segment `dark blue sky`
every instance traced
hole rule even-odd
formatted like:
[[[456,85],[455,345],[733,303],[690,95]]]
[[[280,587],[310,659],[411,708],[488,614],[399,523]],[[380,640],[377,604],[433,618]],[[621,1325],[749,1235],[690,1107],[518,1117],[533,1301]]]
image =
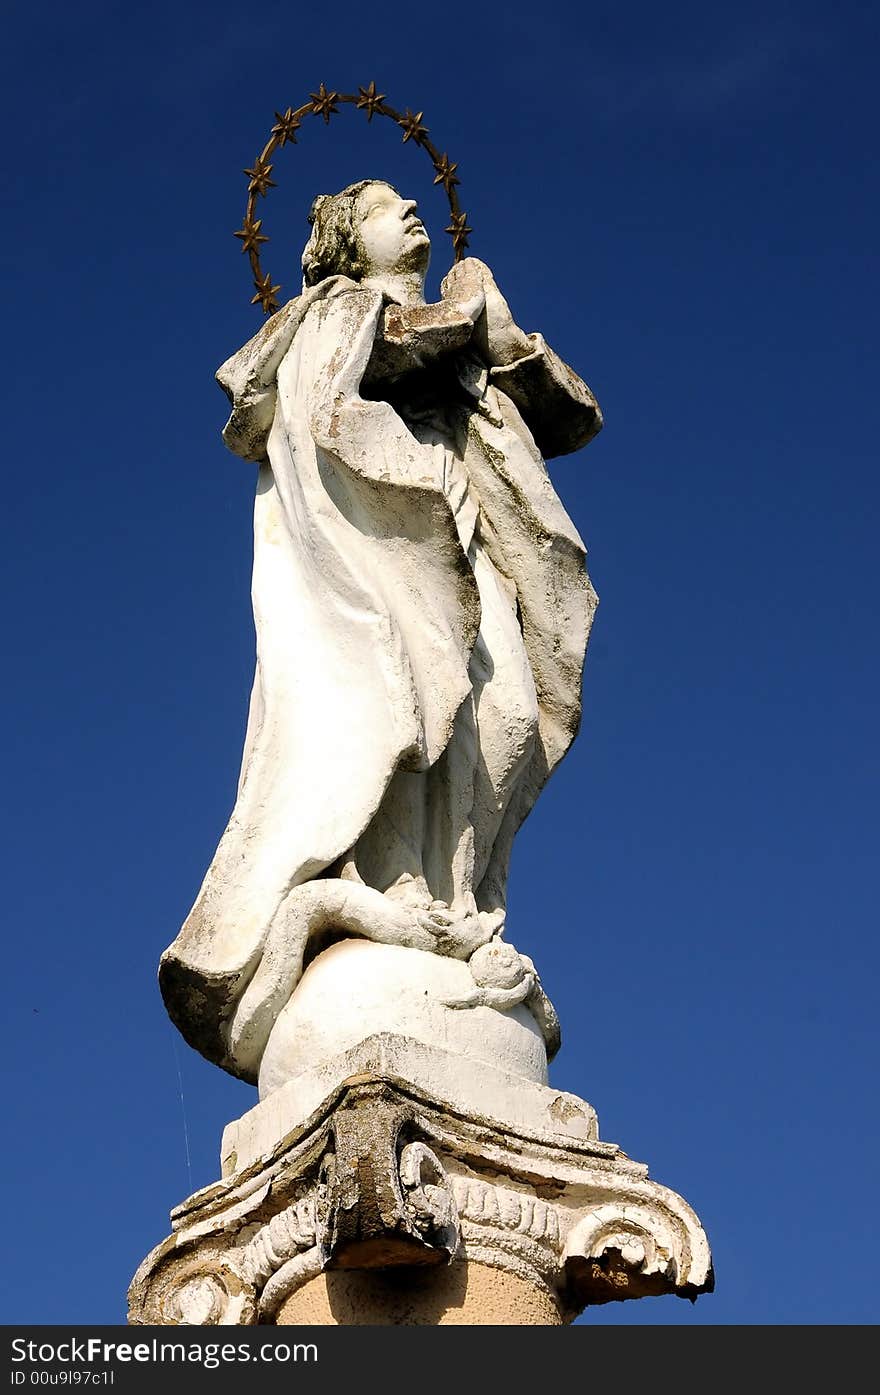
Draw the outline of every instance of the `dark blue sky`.
[[[513,859],[508,937],[534,957],[562,1018],[564,1043],[550,1079],[594,1103],[602,1131],[696,1207],[714,1247],[718,1291],[693,1307],[670,1298],[595,1309],[585,1323],[855,1323],[876,1321],[874,1241],[866,1231],[876,1178],[877,656],[877,9],[873,4],[520,3],[405,9],[260,3],[24,5],[14,0],[5,17],[2,391],[5,399],[6,909],[9,953],[7,1116],[6,1322],[118,1323],[134,1267],[167,1232],[169,1208],[217,1175],[220,1132],[256,1095],[191,1053],[167,1022],[155,982],[156,963],[188,910],[233,802],[253,660],[249,583],[253,473],[221,443],[225,403],[212,373],[261,323],[234,231],[244,214],[245,176],[279,108],[304,102],[321,80],[344,92],[374,79],[395,106],[423,109],[434,140],[458,162],[474,254],[489,262],[522,327],[538,330],[594,387],[607,428],[587,450],[551,464],[557,488],[587,542],[600,607],[585,671],[583,731],[522,832]],[[445,208],[426,159],[391,127],[346,110],[281,152],[265,213],[266,265],[293,295],[311,195],[372,174],[416,197],[434,235],[434,285],[449,263]]]

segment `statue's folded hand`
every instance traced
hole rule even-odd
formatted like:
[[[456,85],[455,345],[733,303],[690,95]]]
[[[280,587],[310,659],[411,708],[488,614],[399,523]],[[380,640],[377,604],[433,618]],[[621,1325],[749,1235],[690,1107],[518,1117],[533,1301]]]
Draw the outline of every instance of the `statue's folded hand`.
[[[469,318],[475,326],[478,322],[486,309],[486,293],[480,268],[484,265],[473,259],[465,259],[453,266],[441,284],[441,294],[444,300],[452,301],[461,312]]]
[[[440,286],[443,296],[458,299],[465,289],[473,295],[477,286],[483,292],[484,310],[475,320],[473,343],[488,367],[506,366],[533,352],[534,344],[531,338],[518,327],[507,303],[497,286],[491,269],[477,258],[465,258],[451,269]]]

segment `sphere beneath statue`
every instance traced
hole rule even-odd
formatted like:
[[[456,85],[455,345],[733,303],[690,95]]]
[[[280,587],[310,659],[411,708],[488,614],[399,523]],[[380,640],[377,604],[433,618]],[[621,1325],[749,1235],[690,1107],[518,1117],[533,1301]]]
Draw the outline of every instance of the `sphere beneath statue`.
[[[261,1062],[259,1090],[261,1100],[304,1070],[316,1068],[377,1033],[397,1034],[461,1056],[468,1070],[480,1062],[540,1084],[547,1084],[547,1058],[543,1038],[531,1012],[522,1004],[504,1012],[487,1007],[450,1008],[445,1001],[465,998],[475,985],[468,964],[424,951],[348,938],[330,947],[312,961],[273,1027]]]

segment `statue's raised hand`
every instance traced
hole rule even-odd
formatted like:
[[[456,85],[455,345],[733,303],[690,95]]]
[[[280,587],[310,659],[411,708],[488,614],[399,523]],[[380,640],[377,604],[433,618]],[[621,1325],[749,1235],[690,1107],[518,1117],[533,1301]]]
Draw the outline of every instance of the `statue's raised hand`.
[[[462,283],[472,287],[478,283],[483,292],[485,309],[475,323],[473,343],[488,366],[508,365],[533,352],[534,345],[530,337],[517,326],[507,303],[498,288],[490,268],[477,258],[465,258],[454,266],[441,284],[441,294],[456,297],[455,287]]]
[[[486,306],[486,296],[480,269],[484,265],[474,259],[467,258],[453,265],[441,284],[441,294],[444,300],[452,301],[461,312],[468,316],[475,326],[481,320]]]

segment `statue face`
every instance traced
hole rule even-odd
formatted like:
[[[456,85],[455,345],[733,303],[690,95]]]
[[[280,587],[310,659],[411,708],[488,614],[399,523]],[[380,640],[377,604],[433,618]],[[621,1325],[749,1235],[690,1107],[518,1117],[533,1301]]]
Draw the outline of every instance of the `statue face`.
[[[388,185],[377,183],[368,186],[359,194],[355,211],[354,228],[363,275],[412,271],[426,272],[430,257],[430,240],[421,220],[417,217],[415,200],[402,198]]]

